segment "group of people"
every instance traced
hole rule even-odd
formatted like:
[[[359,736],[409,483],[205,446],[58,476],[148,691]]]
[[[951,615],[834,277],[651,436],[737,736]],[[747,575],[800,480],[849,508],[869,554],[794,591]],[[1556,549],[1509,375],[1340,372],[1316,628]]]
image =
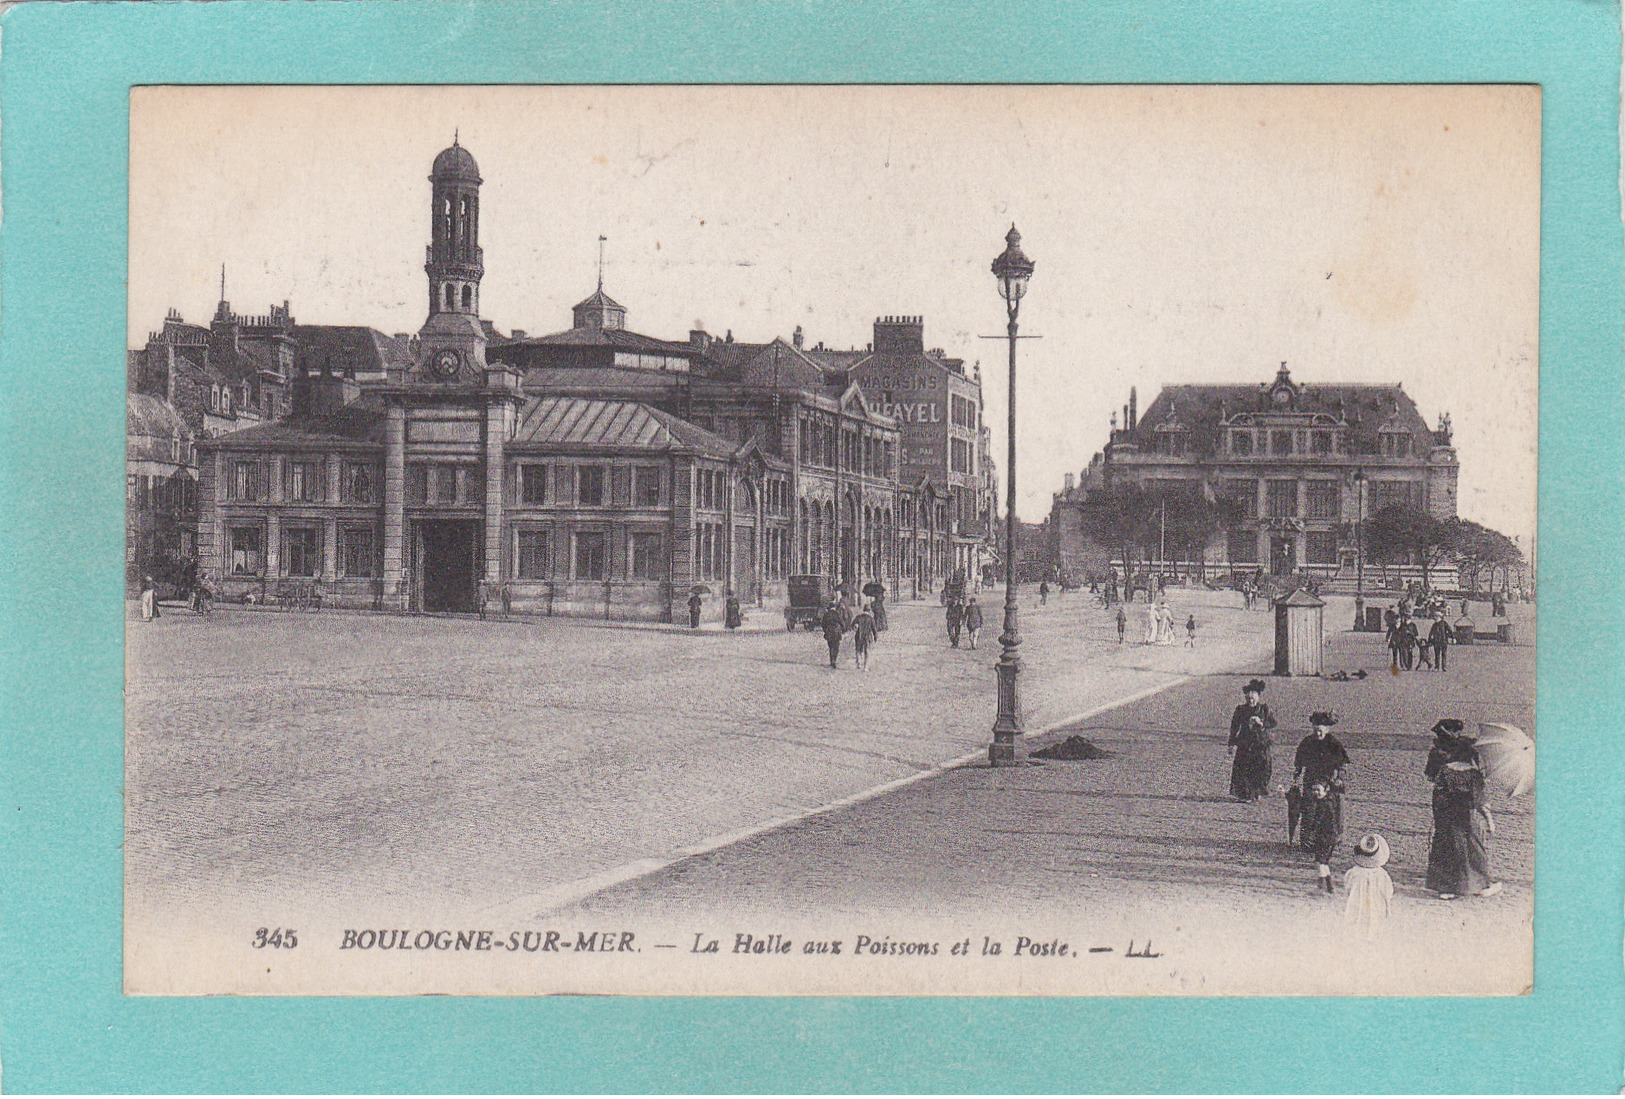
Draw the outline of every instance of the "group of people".
[[[1423,634],[1416,620],[1410,617],[1407,607],[1403,604],[1398,610],[1391,608],[1385,613],[1386,638],[1391,657],[1391,668],[1401,671],[1419,670],[1423,668],[1446,671],[1448,646],[1454,642],[1450,627],[1442,613]]]
[[[1146,607],[1144,635],[1141,643],[1148,645],[1173,645],[1176,638],[1176,617],[1165,600]],[[1185,646],[1194,648],[1197,629],[1196,617],[1192,614],[1187,617],[1185,625]],[[1123,608],[1119,606],[1115,619],[1119,643],[1126,643],[1127,615]]]
[[[828,649],[830,669],[838,669],[842,641],[848,632],[852,633],[854,666],[862,671],[867,669],[870,651],[879,634],[888,628],[883,587],[873,583],[864,590],[870,601],[860,603],[855,613],[846,603],[832,598],[818,621]]]
[[[1432,786],[1433,827],[1425,886],[1446,900],[1468,895],[1493,896],[1503,888],[1491,878],[1488,838],[1494,831],[1494,822],[1486,801],[1485,773],[1471,734],[1459,718],[1443,718],[1431,728],[1436,739],[1423,769]],[[1344,834],[1344,804],[1350,759],[1346,748],[1331,731],[1338,723],[1337,714],[1323,709],[1310,714],[1311,732],[1300,741],[1293,756],[1291,786],[1287,791],[1289,840],[1295,827],[1301,848],[1316,862],[1317,888],[1331,894],[1336,891],[1331,869],[1332,856]],[[1272,731],[1278,722],[1262,699],[1265,682],[1255,678],[1244,685],[1244,701],[1233,710],[1226,751],[1233,756],[1229,792],[1237,802],[1254,803],[1269,792],[1273,768]],[[1386,914],[1393,887],[1386,874],[1352,873],[1345,876],[1350,919],[1372,931]],[[1380,869],[1389,856],[1387,842],[1379,833],[1364,835],[1355,848],[1356,870]]]
[[[951,647],[959,648],[962,635],[966,639],[969,648],[973,650],[977,648],[984,619],[983,610],[977,602],[975,595],[970,595],[963,604],[955,600],[949,600],[945,607],[947,636]]]
[[[739,629],[743,622],[743,614],[742,605],[731,588],[725,590],[724,607],[724,626],[728,629]],[[691,592],[687,602],[690,628],[696,629],[700,626],[703,608],[703,590],[697,586]],[[507,611],[505,598],[504,614]]]

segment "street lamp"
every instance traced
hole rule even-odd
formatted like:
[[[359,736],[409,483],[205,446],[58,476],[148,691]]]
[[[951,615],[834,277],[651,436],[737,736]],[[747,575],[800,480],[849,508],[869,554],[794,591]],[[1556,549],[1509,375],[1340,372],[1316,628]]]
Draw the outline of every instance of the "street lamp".
[[[1355,471],[1354,478],[1357,494],[1357,583],[1355,627],[1356,631],[1364,629],[1363,564],[1363,519],[1366,477],[1363,468]]]
[[[1019,233],[1013,224],[1006,236],[1007,248],[990,265],[1008,310],[1007,332],[1009,353],[1007,427],[1006,590],[1000,658],[996,666],[998,697],[997,714],[988,751],[990,766],[1015,763],[1015,740],[1023,728],[1017,685],[1020,669],[1015,537],[1016,475],[1016,354],[1019,305],[1036,265],[1022,253]]]

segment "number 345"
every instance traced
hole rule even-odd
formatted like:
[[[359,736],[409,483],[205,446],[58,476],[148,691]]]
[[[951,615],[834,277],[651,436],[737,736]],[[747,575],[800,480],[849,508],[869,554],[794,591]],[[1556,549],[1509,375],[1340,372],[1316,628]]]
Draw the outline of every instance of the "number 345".
[[[287,929],[278,928],[270,929],[262,927],[256,930],[252,946],[256,949],[273,948],[284,948],[291,949],[297,947],[298,943],[295,930],[291,928]]]

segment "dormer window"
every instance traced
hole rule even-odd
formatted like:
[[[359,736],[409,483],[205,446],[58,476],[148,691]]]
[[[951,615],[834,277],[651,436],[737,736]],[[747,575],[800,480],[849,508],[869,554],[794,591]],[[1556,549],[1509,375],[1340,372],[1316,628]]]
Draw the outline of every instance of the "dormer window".
[[[1230,434],[1231,450],[1234,455],[1241,456],[1252,456],[1254,445],[1252,431],[1232,431]]]
[[[1398,458],[1408,457],[1412,454],[1411,436],[1405,432],[1382,432],[1380,437],[1383,457]]]

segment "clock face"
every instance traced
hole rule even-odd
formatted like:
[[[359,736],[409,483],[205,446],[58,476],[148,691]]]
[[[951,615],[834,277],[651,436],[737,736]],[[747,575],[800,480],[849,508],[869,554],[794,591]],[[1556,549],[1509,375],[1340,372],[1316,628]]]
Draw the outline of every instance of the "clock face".
[[[449,378],[457,375],[461,362],[461,357],[457,351],[448,349],[439,352],[433,357],[432,364],[435,373],[444,378]]]
[[[1273,402],[1278,405],[1284,405],[1289,402],[1291,395],[1289,391],[1283,387],[1275,391],[1272,396]]]

